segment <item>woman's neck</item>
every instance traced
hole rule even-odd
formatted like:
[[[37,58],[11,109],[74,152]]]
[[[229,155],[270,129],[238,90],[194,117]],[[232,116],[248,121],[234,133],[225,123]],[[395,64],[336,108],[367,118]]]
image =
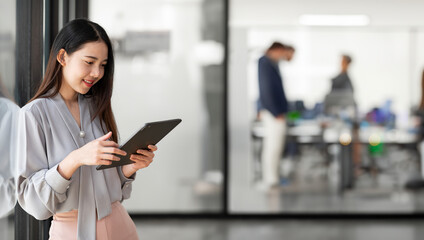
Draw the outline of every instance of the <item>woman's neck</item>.
[[[78,102],[78,93],[69,86],[67,84],[63,84],[60,89],[59,92],[64,100],[65,102],[70,104]]]

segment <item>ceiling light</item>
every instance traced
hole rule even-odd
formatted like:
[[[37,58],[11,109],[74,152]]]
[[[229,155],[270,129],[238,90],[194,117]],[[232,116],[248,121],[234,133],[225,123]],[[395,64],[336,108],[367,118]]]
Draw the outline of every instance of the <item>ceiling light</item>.
[[[370,21],[369,17],[366,15],[331,15],[325,14],[327,15],[315,14],[304,14],[299,17],[299,22],[301,25],[314,26],[364,26],[369,25]]]

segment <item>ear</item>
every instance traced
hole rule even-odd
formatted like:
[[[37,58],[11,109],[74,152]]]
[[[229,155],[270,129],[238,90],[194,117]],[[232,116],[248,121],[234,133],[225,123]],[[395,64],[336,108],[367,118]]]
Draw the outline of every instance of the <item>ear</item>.
[[[65,58],[67,54],[65,50],[63,48],[61,49],[60,49],[57,55],[57,60],[62,66],[63,68],[66,64]]]

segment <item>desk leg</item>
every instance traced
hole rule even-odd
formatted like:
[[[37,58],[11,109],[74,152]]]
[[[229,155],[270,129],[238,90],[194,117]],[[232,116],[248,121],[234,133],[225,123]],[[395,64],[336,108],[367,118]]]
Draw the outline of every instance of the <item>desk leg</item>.
[[[352,158],[352,144],[348,144],[350,145],[341,145],[340,164],[341,168],[340,173],[341,174],[340,179],[340,191],[342,194],[345,190],[353,187],[354,179],[354,168]]]

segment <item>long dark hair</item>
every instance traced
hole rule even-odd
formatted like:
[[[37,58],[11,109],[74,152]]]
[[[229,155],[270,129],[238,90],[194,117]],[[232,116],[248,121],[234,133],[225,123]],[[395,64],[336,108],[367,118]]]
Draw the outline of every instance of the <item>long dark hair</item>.
[[[111,42],[105,30],[98,24],[85,19],[75,19],[64,26],[55,39],[52,46],[44,78],[38,90],[35,95],[30,101],[39,98],[47,98],[52,97],[58,94],[62,83],[62,66],[57,60],[57,56],[60,50],[64,49],[68,55],[69,55],[80,49],[85,43],[91,42],[102,41],[107,45],[108,51],[108,60],[104,72],[104,76],[83,96],[92,98],[94,113],[92,120],[99,116],[102,128],[107,127],[103,130],[112,131],[112,138],[116,143],[118,140],[118,135],[116,123],[111,106],[111,101],[113,85],[114,63],[113,51]]]

